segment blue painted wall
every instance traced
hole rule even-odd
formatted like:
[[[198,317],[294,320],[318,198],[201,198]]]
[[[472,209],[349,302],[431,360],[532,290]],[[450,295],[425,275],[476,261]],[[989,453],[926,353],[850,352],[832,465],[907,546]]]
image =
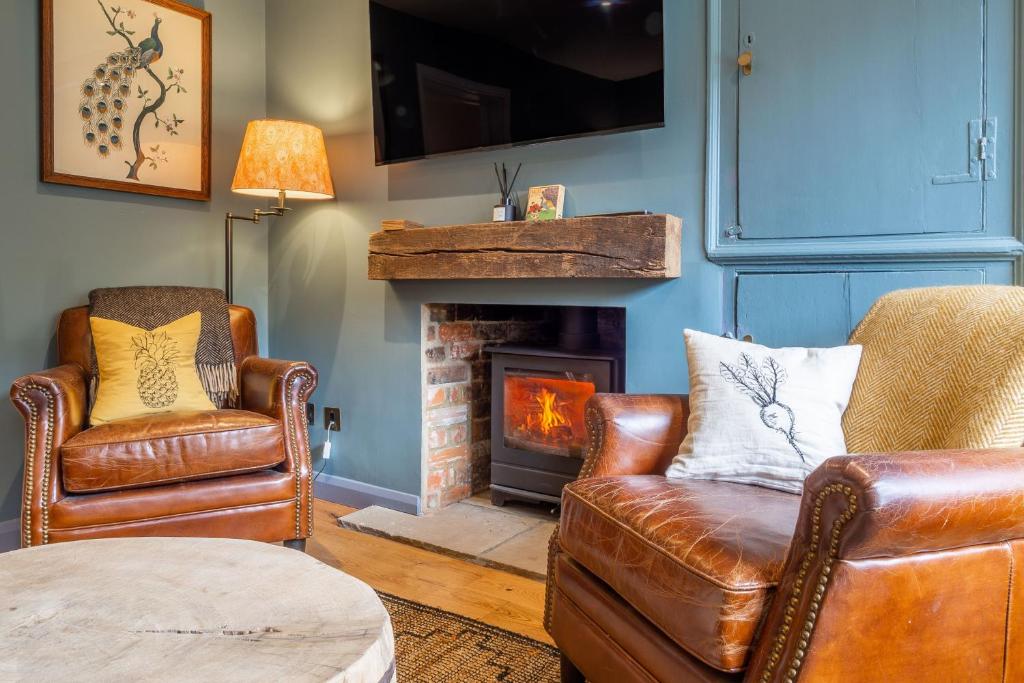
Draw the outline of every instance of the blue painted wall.
[[[311,359],[322,373],[316,404],[339,405],[343,411],[343,430],[327,472],[411,493],[420,491],[420,305],[429,302],[469,302],[615,305],[627,308],[627,391],[683,391],[687,386],[681,330],[687,326],[721,330],[723,305],[720,269],[704,260],[702,244],[705,122],[704,1],[669,0],[665,6],[667,112],[665,129],[556,143],[493,153],[477,153],[382,168],[373,167],[367,4],[364,0],[269,0],[267,4],[267,74],[269,115],[313,121],[325,129],[338,197],[335,202],[310,205],[274,223],[270,235],[271,345],[275,356]],[[541,281],[398,283],[369,282],[366,278],[367,239],[383,218],[406,218],[429,224],[486,221],[496,197],[491,166],[493,161],[523,162],[522,187],[555,182],[568,186],[567,215],[646,208],[683,217],[683,277],[660,284],[608,281]]]
[[[55,362],[54,334],[57,314],[64,308],[87,303],[87,292],[94,287],[143,284],[223,285],[222,214],[227,210],[243,211],[251,204],[246,198],[230,194],[229,187],[246,121],[265,114],[264,31],[264,4],[250,0],[194,0],[214,14],[213,35],[212,202],[195,202],[39,183],[38,1],[0,2],[0,49],[5,67],[6,104],[0,109],[0,128],[4,136],[0,178],[0,384],[5,390],[18,375],[44,369]],[[266,226],[239,226],[236,248],[238,302],[254,307],[261,322],[261,341],[265,346],[267,313]],[[0,408],[0,524],[19,515],[23,460],[23,422],[6,398]]]

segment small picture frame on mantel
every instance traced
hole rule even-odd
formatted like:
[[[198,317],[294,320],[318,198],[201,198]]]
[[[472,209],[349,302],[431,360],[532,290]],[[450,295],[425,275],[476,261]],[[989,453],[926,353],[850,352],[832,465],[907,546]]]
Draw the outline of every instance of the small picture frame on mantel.
[[[526,216],[526,221],[541,221],[559,219],[563,217],[565,197],[565,187],[561,185],[547,185],[545,186],[537,186],[529,188]]]
[[[206,201],[210,199],[211,14],[178,0],[42,0],[42,121],[41,160],[42,180],[46,182]]]

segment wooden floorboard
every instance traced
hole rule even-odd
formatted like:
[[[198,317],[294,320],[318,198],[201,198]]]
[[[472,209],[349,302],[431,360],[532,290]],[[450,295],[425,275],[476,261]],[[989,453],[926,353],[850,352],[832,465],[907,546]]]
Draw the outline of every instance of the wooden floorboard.
[[[352,508],[316,499],[314,535],[307,545],[307,553],[362,580],[376,589],[424,604],[460,614],[549,643],[553,642],[543,628],[544,583],[385,539],[341,528],[336,521],[337,516],[353,512]]]

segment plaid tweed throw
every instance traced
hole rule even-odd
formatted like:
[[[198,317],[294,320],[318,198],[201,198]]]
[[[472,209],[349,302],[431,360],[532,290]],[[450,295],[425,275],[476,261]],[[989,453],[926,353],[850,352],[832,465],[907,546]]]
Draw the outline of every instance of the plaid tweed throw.
[[[141,286],[97,289],[89,292],[89,315],[119,322],[148,330],[165,325],[197,311],[201,312],[201,330],[195,357],[197,370],[204,388],[211,401],[220,408],[236,404],[238,394],[237,378],[227,301],[222,290],[204,288],[171,286]],[[93,346],[92,352],[93,358],[90,396],[95,397],[98,367]]]

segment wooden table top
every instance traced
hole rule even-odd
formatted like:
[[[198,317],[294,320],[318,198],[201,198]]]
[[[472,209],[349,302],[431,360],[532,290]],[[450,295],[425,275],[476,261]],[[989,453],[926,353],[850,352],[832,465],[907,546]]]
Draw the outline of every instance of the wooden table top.
[[[215,680],[219,681],[328,680],[350,683],[380,683],[394,680],[394,645],[390,618],[371,587],[298,551],[263,543],[228,539],[133,538],[92,540],[47,545],[0,554],[0,680]]]

